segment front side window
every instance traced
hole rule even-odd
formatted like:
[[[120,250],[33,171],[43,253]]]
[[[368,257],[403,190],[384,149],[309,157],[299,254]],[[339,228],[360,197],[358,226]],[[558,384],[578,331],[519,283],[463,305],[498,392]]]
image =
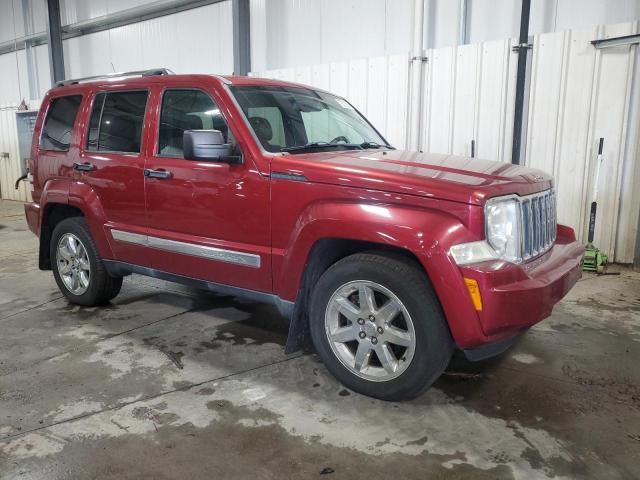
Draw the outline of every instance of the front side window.
[[[45,120],[40,140],[40,148],[50,150],[67,151],[70,145],[73,128],[78,110],[82,99],[82,95],[73,95],[56,98],[52,101]]]
[[[166,90],[163,96],[160,119],[158,153],[160,156],[183,157],[183,135],[185,130],[218,130],[222,132],[226,143],[234,143],[229,139],[230,134],[226,123],[219,109],[213,100],[205,93],[199,90],[187,89]]]
[[[391,148],[362,115],[361,115],[344,99],[327,93],[299,87],[263,86],[235,86],[231,89],[256,136],[265,150],[272,152],[301,152],[307,150],[343,150],[373,148]]]
[[[140,153],[144,116],[148,95],[148,91],[136,91],[134,92],[114,92],[97,94],[94,100],[90,119],[87,145],[87,149],[93,151]]]

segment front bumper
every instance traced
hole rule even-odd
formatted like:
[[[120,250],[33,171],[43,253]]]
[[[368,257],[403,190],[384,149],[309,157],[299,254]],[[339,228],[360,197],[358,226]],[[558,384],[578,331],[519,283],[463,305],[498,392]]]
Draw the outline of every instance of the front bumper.
[[[541,257],[528,263],[519,265],[501,261],[492,261],[460,268],[462,275],[477,281],[482,297],[482,310],[477,312],[482,330],[489,341],[512,336],[544,319],[550,315],[554,306],[562,299],[581,277],[584,247],[577,242],[573,236],[559,236],[553,248]]]

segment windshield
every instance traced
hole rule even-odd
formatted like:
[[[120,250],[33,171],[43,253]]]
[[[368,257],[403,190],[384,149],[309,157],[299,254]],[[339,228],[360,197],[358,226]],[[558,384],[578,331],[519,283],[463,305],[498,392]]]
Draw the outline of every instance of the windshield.
[[[233,86],[231,90],[244,113],[253,131],[265,150],[272,152],[284,152],[297,153],[305,151],[343,150],[373,148],[391,148],[386,141],[346,100],[333,95],[304,88],[272,86]]]

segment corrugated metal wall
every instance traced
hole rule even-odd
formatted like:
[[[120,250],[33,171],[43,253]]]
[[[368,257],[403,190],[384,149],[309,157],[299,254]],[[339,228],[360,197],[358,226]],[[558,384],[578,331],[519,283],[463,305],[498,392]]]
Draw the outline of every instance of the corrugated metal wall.
[[[598,203],[595,244],[620,262],[631,262],[633,258],[640,202],[640,162],[636,145],[638,140],[638,124],[631,120],[640,107],[637,96],[632,100],[632,87],[639,88],[640,78],[633,74],[638,62],[637,45],[597,50],[589,42],[594,39],[620,36],[639,33],[639,23],[635,22],[539,35],[534,39],[527,146],[528,164],[554,174],[559,191],[558,214],[560,220],[570,223],[585,239],[588,226],[588,206],[592,199],[594,185],[597,149],[599,138],[604,137],[604,159],[601,168],[597,199]]]
[[[411,50],[411,30],[414,0],[251,0],[252,56],[253,70],[259,71],[351,60],[351,59],[403,53]],[[532,0],[529,33],[536,34],[597,25],[631,21],[640,18],[640,2],[636,0]],[[521,0],[469,0],[466,33],[467,43],[474,44],[517,36],[519,31]],[[461,2],[457,0],[424,0],[425,8],[424,48],[439,48],[453,46],[459,43],[460,9]],[[100,3],[107,0],[89,0]],[[82,0],[65,0],[70,3]]]
[[[26,201],[30,201],[31,198],[27,183],[21,182],[18,190],[14,190],[14,185],[17,178],[21,176],[22,170],[20,163],[17,133],[16,114],[17,106],[0,105],[0,153],[8,153],[9,158],[0,157],[0,198],[13,200]],[[31,104],[30,108],[37,108],[37,104]]]
[[[166,16],[161,17],[71,39],[64,41],[65,55],[65,70],[69,78],[148,68],[167,67],[177,73],[209,73],[230,74],[233,70],[232,17],[231,2],[222,2]]]
[[[471,156],[471,141],[475,141],[475,156],[506,161],[510,158],[513,113],[515,93],[515,67],[518,59],[511,52],[511,40],[502,40],[477,44],[428,50],[424,89],[423,126],[421,148],[426,151]]]
[[[613,259],[627,264],[633,261],[640,205],[640,161],[638,157],[640,93],[632,94],[632,86],[640,90],[640,76],[633,71],[638,69],[637,46],[597,50],[589,43],[594,39],[638,33],[638,22],[537,35],[534,41],[528,116],[527,165],[549,172],[556,177],[559,221],[575,228],[582,242],[586,239],[587,217],[595,173],[594,166],[598,138],[605,137],[605,159],[601,173],[598,198],[599,209],[595,243]],[[511,52],[511,39],[478,44],[428,50],[424,86],[422,148],[429,152],[471,155],[471,140],[475,141],[477,157],[510,162],[514,108],[516,55]],[[348,97],[397,148],[406,145],[409,62],[407,54],[288,69],[272,70],[253,74],[314,85]]]

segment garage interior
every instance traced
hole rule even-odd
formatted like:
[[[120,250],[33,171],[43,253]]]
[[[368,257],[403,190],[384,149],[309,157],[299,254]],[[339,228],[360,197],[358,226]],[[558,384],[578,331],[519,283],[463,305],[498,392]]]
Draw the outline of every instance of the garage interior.
[[[89,478],[387,478],[518,479],[551,478],[640,479],[640,58],[640,1],[636,0],[134,0],[3,0],[0,6],[0,426],[0,478],[84,479]],[[383,402],[349,391],[331,376],[313,352],[283,353],[289,324],[274,307],[136,275],[126,276],[121,295],[103,308],[83,308],[67,303],[50,273],[38,270],[38,240],[26,227],[23,203],[31,200],[28,182],[15,182],[25,173],[35,117],[46,90],[63,79],[161,67],[180,73],[211,73],[275,78],[314,86],[348,98],[396,148],[503,161],[537,168],[555,176],[559,222],[573,227],[580,243],[587,244],[590,205],[597,181],[598,205],[594,243],[609,259],[600,273],[586,273],[549,318],[534,326],[513,348],[497,358],[473,363],[456,354],[442,377],[418,399],[404,402]],[[604,143],[601,171],[597,174],[599,139]]]

